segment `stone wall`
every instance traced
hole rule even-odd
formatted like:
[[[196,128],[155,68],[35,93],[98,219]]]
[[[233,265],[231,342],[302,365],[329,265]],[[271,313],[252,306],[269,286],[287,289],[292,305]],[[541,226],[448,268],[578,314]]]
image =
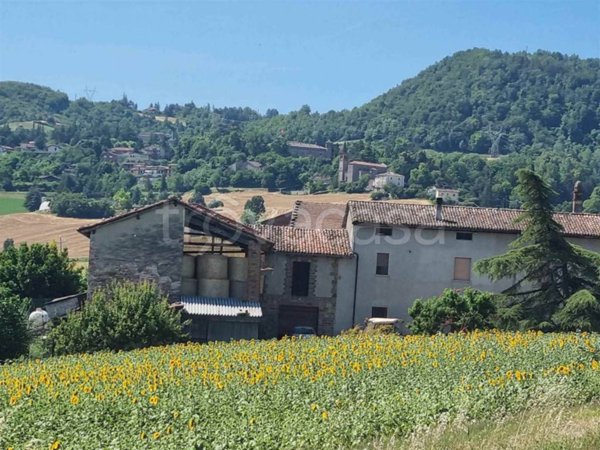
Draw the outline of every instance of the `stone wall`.
[[[266,266],[274,269],[265,276],[264,291],[261,302],[263,313],[263,321],[261,329],[261,337],[269,338],[277,336],[279,327],[279,307],[283,305],[290,306],[305,306],[318,308],[318,328],[317,333],[321,335],[333,335],[335,322],[338,274],[338,259],[325,257],[307,257],[277,253],[266,255]],[[292,280],[292,267],[294,261],[306,261],[311,263],[310,269],[309,290],[308,296],[292,296],[291,292]]]
[[[90,295],[96,289],[113,280],[123,279],[134,281],[150,280],[156,282],[163,292],[170,295],[180,295],[183,251],[183,233],[185,210],[182,206],[168,203],[157,208],[148,210],[112,223],[107,224],[95,230],[90,237],[90,253],[88,282]]]

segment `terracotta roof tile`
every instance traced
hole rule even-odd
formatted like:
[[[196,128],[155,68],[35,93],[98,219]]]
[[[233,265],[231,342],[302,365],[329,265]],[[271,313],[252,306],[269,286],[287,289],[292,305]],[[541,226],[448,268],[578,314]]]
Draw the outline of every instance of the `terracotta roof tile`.
[[[266,239],[274,243],[273,251],[278,252],[307,255],[341,257],[351,257],[353,253],[351,247],[347,230],[343,229],[318,229],[320,230],[287,227],[283,226],[255,225],[255,229]]]
[[[289,225],[295,228],[320,229],[336,229],[343,228],[343,221],[347,204],[311,202],[297,200],[294,205]]]
[[[514,223],[523,210],[513,209],[471,207],[446,205],[442,206],[443,220],[436,220],[435,213],[435,205],[401,204],[388,202],[362,201],[348,201],[348,217],[354,224],[367,223],[427,228],[505,233],[520,233],[524,228],[524,223]],[[600,238],[600,215],[587,214],[555,213],[554,218],[565,228],[565,235],[571,237]]]

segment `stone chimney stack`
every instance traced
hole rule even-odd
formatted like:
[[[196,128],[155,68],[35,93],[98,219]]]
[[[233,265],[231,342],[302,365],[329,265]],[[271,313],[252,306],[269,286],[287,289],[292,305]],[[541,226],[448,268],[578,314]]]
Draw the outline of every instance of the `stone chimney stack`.
[[[572,203],[572,213],[581,213],[583,210],[583,189],[581,181],[577,181],[574,186],[573,192]]]
[[[435,219],[439,221],[443,221],[443,213],[442,209],[443,203],[443,199],[442,197],[438,197],[434,200],[436,200],[435,207]]]

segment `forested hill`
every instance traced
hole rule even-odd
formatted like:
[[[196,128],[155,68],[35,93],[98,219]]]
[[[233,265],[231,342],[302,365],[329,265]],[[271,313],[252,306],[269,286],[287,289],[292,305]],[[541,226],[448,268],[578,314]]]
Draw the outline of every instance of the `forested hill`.
[[[12,146],[27,139],[64,144],[67,150],[51,164],[45,161],[43,167],[32,163],[24,170],[9,170],[7,160],[11,158],[10,167],[24,167],[15,155],[0,160],[0,187],[22,188],[32,184],[36,175],[57,174],[68,164],[75,179],[64,183],[63,188],[91,196],[112,197],[118,189],[134,182],[117,168],[100,161],[102,153],[112,146],[143,146],[138,134],[143,131],[158,131],[171,137],[165,145],[167,162],[176,163],[176,169],[168,188],[189,189],[201,183],[212,187],[228,185],[294,189],[322,189],[331,178],[333,188],[356,190],[362,186],[337,186],[335,181],[336,159],[329,166],[287,155],[285,142],[292,139],[324,145],[327,141],[347,141],[351,157],[388,163],[391,169],[407,176],[408,186],[400,196],[423,196],[430,185],[442,185],[461,189],[461,199],[481,205],[516,206],[513,188],[515,170],[523,166],[534,167],[558,192],[557,203],[568,201],[574,180],[581,178],[587,193],[600,184],[600,61],[544,52],[511,54],[474,48],[449,56],[368,103],[350,110],[316,113],[306,105],[288,114],[279,114],[274,108],[262,115],[249,108],[218,108],[188,104],[152,105],[153,109],[144,111],[126,97],[110,102],[92,102],[85,99],[69,100],[65,94],[30,84],[11,82],[0,82],[0,126],[0,144]],[[227,166],[244,158],[262,162],[265,168],[260,173],[228,172]],[[19,122],[44,121],[44,128],[22,129]],[[487,154],[501,157],[488,160]]]

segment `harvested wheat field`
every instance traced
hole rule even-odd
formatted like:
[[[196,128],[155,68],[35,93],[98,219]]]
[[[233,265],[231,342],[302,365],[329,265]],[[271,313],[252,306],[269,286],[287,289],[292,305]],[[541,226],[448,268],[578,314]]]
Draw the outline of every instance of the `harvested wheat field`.
[[[337,193],[307,194],[290,195],[277,192],[269,192],[264,189],[244,189],[246,190],[233,191],[225,193],[215,193],[205,196],[205,200],[207,204],[212,200],[218,199],[222,201],[224,206],[215,210],[234,219],[239,219],[243,211],[245,203],[253,196],[258,195],[262,196],[265,202],[266,212],[263,218],[269,218],[283,213],[292,209],[294,202],[298,200],[310,202],[333,203],[345,203],[351,200],[370,200],[370,194],[366,193],[356,194]],[[390,200],[393,202],[430,204],[429,200],[417,199],[411,199],[407,200]]]
[[[54,217],[54,215],[37,213],[17,213],[0,216],[0,243],[9,238],[14,239],[15,243],[25,242],[30,243],[37,242],[42,243],[55,241],[62,244],[63,248],[67,248],[71,257],[77,259],[88,257],[89,242],[87,238],[76,231],[79,227],[96,222],[96,220]],[[369,194],[356,194],[332,193],[305,195],[288,195],[275,192],[269,192],[263,189],[249,189],[224,193],[214,193],[205,197],[207,203],[215,199],[221,200],[225,205],[214,210],[234,219],[239,220],[247,200],[256,195],[261,195],[265,201],[266,211],[265,218],[272,217],[292,209],[295,201],[300,200],[310,202],[335,203],[344,203],[350,200],[369,200]],[[416,203],[430,203],[426,200],[412,200],[394,200],[394,202]]]
[[[89,242],[86,237],[78,233],[77,229],[82,226],[96,222],[96,220],[78,219],[57,217],[49,214],[33,213],[18,213],[0,216],[0,242],[4,242],[5,239],[12,238],[17,244],[22,242],[33,243],[43,243],[55,241],[63,247],[68,249],[70,258],[88,258],[88,252]]]

